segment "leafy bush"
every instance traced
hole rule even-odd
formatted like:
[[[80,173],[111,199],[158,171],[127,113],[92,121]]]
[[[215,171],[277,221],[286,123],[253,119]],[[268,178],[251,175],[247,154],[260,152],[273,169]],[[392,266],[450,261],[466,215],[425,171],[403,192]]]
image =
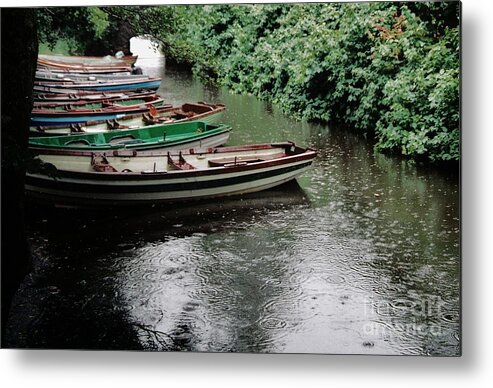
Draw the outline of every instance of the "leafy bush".
[[[279,104],[284,110],[298,117],[342,123],[358,131],[375,137],[377,150],[402,154],[414,158],[442,161],[459,159],[459,56],[458,3],[358,3],[350,4],[328,3],[324,4],[279,4],[188,7],[187,28],[181,31],[181,42],[187,42],[189,57],[197,74],[225,85],[237,93],[251,93]]]
[[[221,83],[237,93],[251,93],[275,103],[296,117],[342,124],[375,138],[377,150],[429,161],[447,161],[460,159],[459,105],[459,2],[374,2],[368,3],[206,5],[202,6],[46,8],[37,10],[41,41],[52,47],[60,38],[64,39],[71,52],[78,53],[96,48],[109,53],[111,43],[121,34],[122,23],[126,23],[135,35],[148,34],[162,42],[168,61],[190,65],[204,80]]]

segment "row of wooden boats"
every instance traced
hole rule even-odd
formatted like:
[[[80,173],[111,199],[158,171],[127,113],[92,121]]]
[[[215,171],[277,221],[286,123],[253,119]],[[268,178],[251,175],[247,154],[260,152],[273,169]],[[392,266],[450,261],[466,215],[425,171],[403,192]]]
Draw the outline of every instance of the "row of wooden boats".
[[[222,104],[188,103],[175,107],[165,103],[151,88],[132,89],[128,81],[149,80],[143,75],[133,76],[117,69],[127,66],[131,58],[118,59],[114,58],[39,56],[35,100],[31,120],[29,146],[36,156],[36,160],[26,177],[26,190],[30,197],[39,201],[57,205],[78,207],[117,206],[195,200],[259,191],[278,185],[294,178],[308,169],[316,155],[315,150],[299,147],[289,141],[285,143],[223,147],[228,141],[232,127],[220,123],[226,107]],[[90,84],[119,84],[121,89],[88,90],[85,85]],[[52,86],[39,84],[48,81]],[[64,90],[64,84],[72,86]]]
[[[110,56],[101,58],[95,57],[75,57],[56,55],[39,55],[38,60],[38,68],[36,72],[34,87],[34,104],[31,116],[31,126],[35,128],[47,126],[57,126],[64,127],[96,120],[116,120],[130,114],[142,114],[157,109],[172,108],[170,104],[165,104],[163,99],[154,93],[160,86],[162,79],[141,74],[132,74],[129,60],[134,64],[135,57],[129,57],[115,58]],[[124,72],[114,70],[124,68]]]
[[[34,87],[34,94],[54,93],[59,94],[76,94],[81,91],[93,92],[143,90],[156,90],[160,87],[161,79],[142,74],[134,74],[131,65],[135,64],[136,57],[131,56],[116,58],[110,56],[104,57],[75,57],[59,55],[39,55],[37,65]]]

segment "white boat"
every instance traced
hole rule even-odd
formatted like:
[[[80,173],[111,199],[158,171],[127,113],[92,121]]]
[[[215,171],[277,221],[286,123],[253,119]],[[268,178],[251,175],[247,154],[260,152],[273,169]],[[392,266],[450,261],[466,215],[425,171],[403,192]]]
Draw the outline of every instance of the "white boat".
[[[202,149],[192,149],[185,151],[158,152],[116,151],[101,153],[82,151],[47,150],[42,152],[38,157],[42,163],[36,171],[30,171],[26,176],[26,191],[29,197],[42,202],[58,205],[78,207],[119,206],[196,200],[254,192],[270,188],[291,180],[309,169],[317,153],[313,149],[299,147],[292,143],[285,143]]]

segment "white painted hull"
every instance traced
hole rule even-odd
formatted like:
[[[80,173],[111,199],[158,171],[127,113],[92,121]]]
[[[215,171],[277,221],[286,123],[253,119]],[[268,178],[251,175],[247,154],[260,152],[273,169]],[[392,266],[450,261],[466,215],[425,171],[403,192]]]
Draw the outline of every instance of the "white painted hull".
[[[116,179],[107,180],[101,179],[101,172],[92,179],[90,174],[82,179],[76,177],[62,176],[56,179],[40,174],[29,174],[27,178],[26,189],[30,196],[39,200],[70,206],[109,206],[139,204],[152,204],[164,202],[176,202],[188,200],[196,200],[249,193],[264,190],[282,184],[295,178],[310,168],[315,152],[310,157],[286,157],[282,163],[253,163],[251,167],[232,169],[218,167],[214,168],[215,174],[204,173],[194,176],[186,172],[177,173],[160,171],[161,161],[156,159],[157,169],[155,174],[149,173],[148,177],[142,176],[138,179]],[[115,159],[115,166],[121,167]]]

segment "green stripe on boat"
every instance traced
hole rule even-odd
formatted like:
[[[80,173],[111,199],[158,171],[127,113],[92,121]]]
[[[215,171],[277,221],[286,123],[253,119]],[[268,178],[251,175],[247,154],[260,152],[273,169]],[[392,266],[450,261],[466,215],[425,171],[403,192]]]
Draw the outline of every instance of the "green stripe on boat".
[[[186,148],[189,143],[219,135],[227,134],[232,128],[226,125],[211,125],[201,121],[189,122],[163,125],[161,124],[144,127],[138,129],[120,130],[98,133],[75,135],[56,136],[29,138],[29,147],[37,149],[88,150],[101,151],[119,149],[151,149],[175,147],[179,147]]]

